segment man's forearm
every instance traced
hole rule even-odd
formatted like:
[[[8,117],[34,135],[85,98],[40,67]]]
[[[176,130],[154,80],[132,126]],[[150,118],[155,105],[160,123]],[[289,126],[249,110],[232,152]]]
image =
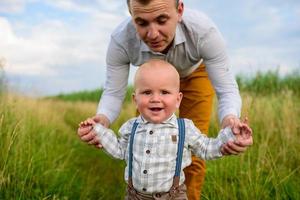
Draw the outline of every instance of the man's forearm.
[[[123,100],[122,98],[109,96],[104,93],[102,96],[97,109],[97,114],[101,114],[105,115],[108,119],[110,124],[117,118],[121,110],[121,108]]]

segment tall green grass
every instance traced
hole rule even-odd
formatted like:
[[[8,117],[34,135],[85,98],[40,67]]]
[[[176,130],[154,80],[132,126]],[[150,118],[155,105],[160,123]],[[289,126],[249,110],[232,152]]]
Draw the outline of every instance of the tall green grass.
[[[79,121],[88,116],[91,116],[96,107],[93,103],[93,105],[81,103],[79,104],[60,102],[34,100],[20,97],[9,96],[1,97],[0,116],[0,199],[92,199],[109,199],[110,195],[113,199],[117,199],[123,191],[124,185],[122,174],[123,163],[109,158],[101,151],[80,142],[76,134],[77,125]]]
[[[270,72],[263,73],[259,72],[253,77],[237,76],[237,81],[239,86],[242,91],[247,91],[255,94],[264,95],[276,94],[287,90],[292,91],[295,95],[300,96],[300,72],[296,71],[293,73],[288,74],[284,76],[280,76],[278,71],[268,71]]]
[[[287,91],[283,91],[282,93],[263,96],[258,97],[248,93],[242,93],[243,99],[243,116],[248,116],[253,130],[254,144],[244,155],[227,157],[222,160],[212,161],[207,162],[208,169],[204,186],[203,199],[300,199],[300,157],[299,153],[300,149],[300,142],[299,138],[300,134],[300,104],[299,97],[293,96],[293,92]],[[210,129],[210,134],[215,133],[218,129],[216,117],[214,117]]]
[[[266,95],[277,94],[287,90],[291,91],[295,95],[300,96],[300,71],[295,71],[294,73],[288,74],[284,76],[280,76],[278,71],[269,71],[264,73],[259,72],[253,77],[248,77],[241,75],[239,75],[236,77],[240,90],[243,91],[258,95]],[[83,91],[67,94],[60,94],[56,96],[50,98],[58,99],[68,101],[85,101],[98,102],[103,91],[103,89],[97,89],[95,90],[87,91]],[[133,86],[129,86],[126,93],[124,101],[126,102],[130,102],[132,97]]]
[[[4,64],[2,64],[2,60],[0,58],[0,95],[4,93],[6,90],[6,82],[5,73],[3,67]]]
[[[34,99],[4,94],[0,98],[0,199],[82,199],[123,199],[126,186],[123,179],[124,165],[122,161],[114,160],[101,151],[80,141],[76,134],[77,124],[82,120],[95,114],[97,102],[69,101],[63,101],[55,99]],[[207,162],[207,174],[201,199],[300,199],[300,139],[300,104],[299,97],[292,89],[283,89],[272,93],[258,95],[254,91],[242,90],[243,108],[243,116],[248,116],[254,133],[254,145],[244,154],[237,156],[231,156],[216,160]],[[124,121],[136,114],[132,103],[128,102],[123,105],[123,110],[117,121],[111,126],[116,131]],[[214,109],[210,129],[209,136],[215,136],[219,129],[217,115]]]
[[[76,92],[68,94],[60,94],[56,96],[52,97],[48,97],[48,98],[52,99],[58,99],[66,101],[83,101],[94,102],[98,102],[103,92],[103,88],[89,91],[84,91]],[[133,86],[129,86],[127,89],[127,92],[126,92],[124,101],[126,102],[130,102],[132,98],[133,88]]]

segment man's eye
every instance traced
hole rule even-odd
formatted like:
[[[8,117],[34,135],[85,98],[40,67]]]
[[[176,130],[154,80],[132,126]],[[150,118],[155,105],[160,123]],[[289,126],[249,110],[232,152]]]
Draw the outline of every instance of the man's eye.
[[[167,21],[167,19],[163,18],[165,19],[160,19],[156,22],[158,22],[158,24],[162,25],[166,23]]]
[[[148,22],[147,22],[143,20],[137,20],[136,23],[139,27],[140,26],[144,27],[148,25]]]
[[[164,16],[161,16],[157,18],[157,23],[161,25],[165,24],[168,20],[168,17]]]

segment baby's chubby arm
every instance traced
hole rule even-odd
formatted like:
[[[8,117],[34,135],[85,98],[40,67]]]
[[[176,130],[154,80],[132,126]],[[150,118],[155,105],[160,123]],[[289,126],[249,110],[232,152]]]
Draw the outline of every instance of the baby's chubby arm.
[[[78,134],[81,140],[88,143],[89,144],[100,144],[100,139],[101,141],[102,147],[104,147],[104,149],[107,153],[115,158],[120,159],[124,159],[125,157],[125,152],[128,142],[128,135],[122,133],[120,138],[118,138],[112,130],[105,127],[99,123],[97,123],[93,120],[90,118],[80,123],[79,127]],[[82,129],[87,129],[86,132],[90,132],[88,134],[84,135],[83,136],[84,130]]]
[[[221,149],[223,145],[229,142],[232,142],[236,140],[236,136],[233,133],[230,127],[226,127],[226,128],[220,130],[218,136],[215,138],[208,137],[200,132],[200,130],[196,128],[192,121],[190,120],[186,120],[187,124],[187,130],[186,141],[192,152],[197,156],[205,160],[209,160],[219,158],[223,156]]]
[[[238,133],[234,133],[230,126],[224,128],[220,130],[218,136],[215,138],[210,138],[203,134],[196,128],[191,120],[186,120],[188,126],[187,131],[187,135],[186,139],[188,140],[188,144],[191,148],[192,152],[197,156],[201,158],[206,160],[215,159],[221,157],[225,155],[239,154],[244,151],[228,154],[222,150],[227,147],[229,143],[234,143],[243,145],[246,144],[249,146],[253,144],[252,131],[248,124],[248,120],[247,118],[240,124]]]

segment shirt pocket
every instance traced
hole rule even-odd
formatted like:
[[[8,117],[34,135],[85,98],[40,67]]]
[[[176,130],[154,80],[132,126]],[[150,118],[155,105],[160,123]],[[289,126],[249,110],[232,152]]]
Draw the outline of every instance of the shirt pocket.
[[[177,155],[177,139],[178,141],[177,135],[175,136],[170,135],[166,135],[164,136],[160,136],[158,137],[157,148],[157,155],[161,158],[166,158],[171,161],[171,160],[176,159]],[[174,141],[174,138],[176,138],[176,141]]]

